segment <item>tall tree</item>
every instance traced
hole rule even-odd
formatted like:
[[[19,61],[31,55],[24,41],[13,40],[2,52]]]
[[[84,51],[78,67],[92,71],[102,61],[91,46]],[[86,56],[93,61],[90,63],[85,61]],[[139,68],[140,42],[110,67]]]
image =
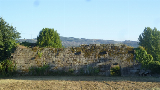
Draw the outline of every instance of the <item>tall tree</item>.
[[[154,36],[153,40],[152,44],[153,42],[154,47],[153,48],[152,55],[155,59],[155,61],[160,61],[160,31],[158,31],[155,27],[152,32],[153,32],[152,35]]]
[[[155,27],[153,30],[149,27],[145,27],[145,28],[142,34],[138,36],[140,37],[138,38],[139,40],[139,44],[138,42],[139,45],[144,47],[148,54],[151,54],[153,57],[154,61],[159,61],[160,59],[159,55],[160,53],[160,33]]]
[[[37,45],[41,47],[51,47],[58,48],[62,48],[62,46],[60,38],[58,33],[56,33],[58,32],[53,30],[55,29],[46,28],[43,28],[40,32],[38,37],[37,35]]]
[[[16,43],[17,40],[15,39],[20,38],[20,33],[17,32],[15,27],[14,29],[13,26],[8,26],[10,25],[6,22],[4,20],[1,16],[0,19],[0,61],[2,61],[10,57],[13,47],[14,49],[17,44]]]

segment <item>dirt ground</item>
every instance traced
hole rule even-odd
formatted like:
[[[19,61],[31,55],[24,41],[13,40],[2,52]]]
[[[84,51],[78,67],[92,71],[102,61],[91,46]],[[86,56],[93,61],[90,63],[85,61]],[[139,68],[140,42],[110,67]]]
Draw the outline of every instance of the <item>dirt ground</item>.
[[[160,78],[150,77],[115,77],[97,76],[20,76],[18,77],[13,77],[0,79],[0,90],[21,90],[21,89],[24,90],[60,90],[160,90]]]

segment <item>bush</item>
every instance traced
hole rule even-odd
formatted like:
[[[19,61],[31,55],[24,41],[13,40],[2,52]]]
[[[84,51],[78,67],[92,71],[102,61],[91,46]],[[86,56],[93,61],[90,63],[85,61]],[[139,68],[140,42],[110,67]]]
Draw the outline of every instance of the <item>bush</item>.
[[[99,68],[97,67],[91,67],[91,66],[87,68],[86,73],[85,72],[85,71],[82,67],[80,70],[80,75],[92,75],[90,76],[94,75],[98,75],[99,71]]]
[[[39,68],[35,67],[33,67],[29,68],[29,74],[36,75],[45,75],[45,73],[43,73],[49,71],[50,68],[49,65],[44,65],[44,66]]]
[[[160,62],[158,61],[153,61],[149,63],[149,67],[153,74],[158,73],[156,74],[160,74]]]
[[[64,70],[56,71],[53,72],[48,70],[50,69],[49,65],[44,65],[44,66],[39,68],[37,67],[30,67],[29,69],[29,73],[27,74],[34,76],[45,75],[49,75],[58,76],[56,75],[61,76],[67,76],[65,75],[69,76],[67,75],[76,76],[78,75],[74,74],[75,69],[74,71],[74,69],[69,69],[68,72],[62,71]],[[88,76],[92,75],[90,76],[94,75],[98,75],[99,71],[99,68],[95,67],[89,67],[88,66],[87,71],[85,74],[84,69],[80,69],[80,71],[79,75],[88,75],[86,76],[90,75]]]
[[[6,59],[5,61],[4,59],[4,61],[0,63],[0,76],[4,77],[7,76],[8,77],[9,76],[13,76],[15,74],[16,70],[16,64],[15,67],[13,65],[11,61]]]
[[[153,59],[152,55],[148,54],[147,53],[145,49],[141,46],[139,46],[139,47],[135,49],[136,60],[140,61],[138,62],[142,64],[142,68],[150,69],[149,68],[149,63],[153,61]]]
[[[73,69],[69,69],[68,73],[71,74],[73,74],[75,70]]]
[[[115,66],[117,67],[112,67],[111,70],[111,76],[120,76],[121,75],[120,68],[119,66]]]

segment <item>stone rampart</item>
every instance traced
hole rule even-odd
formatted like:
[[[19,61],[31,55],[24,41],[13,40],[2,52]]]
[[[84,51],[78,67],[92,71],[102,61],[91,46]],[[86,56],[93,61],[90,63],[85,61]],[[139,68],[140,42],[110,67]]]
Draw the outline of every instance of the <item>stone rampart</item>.
[[[121,69],[121,76],[126,76],[132,74],[132,75],[134,74],[130,72],[132,66],[132,72],[133,70],[133,69],[137,69],[135,65],[139,65],[139,64],[135,62],[134,55],[134,48],[126,46],[127,45],[121,45],[117,46],[113,44],[91,44],[89,45],[82,45],[78,47],[64,48],[40,48],[36,47],[30,48],[25,48],[17,47],[15,51],[11,55],[12,57],[11,61],[13,61],[13,64],[16,64],[17,70],[19,72],[28,72],[30,67],[32,66],[41,67],[45,64],[49,65],[51,67],[51,71],[60,70],[68,71],[70,67],[71,68],[75,70],[75,72],[79,72],[79,68],[83,68],[87,70],[86,68],[90,66],[94,67],[98,67],[100,70],[99,75],[103,75],[110,76],[110,68],[116,65],[119,65]],[[39,54],[42,53],[42,56]]]

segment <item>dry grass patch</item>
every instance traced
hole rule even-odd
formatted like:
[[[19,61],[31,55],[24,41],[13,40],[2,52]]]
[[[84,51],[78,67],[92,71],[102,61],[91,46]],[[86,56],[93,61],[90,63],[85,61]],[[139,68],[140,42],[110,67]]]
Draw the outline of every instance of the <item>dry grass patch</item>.
[[[159,88],[160,90],[160,78],[150,77],[114,77],[96,76],[23,76],[19,77],[12,77],[4,79],[0,79],[0,88],[1,90],[20,89],[34,89],[34,90],[38,89],[42,89],[57,90],[70,90],[68,89],[75,90],[113,90],[142,90],[144,89],[153,90],[153,88]],[[154,89],[157,90],[159,89]]]

